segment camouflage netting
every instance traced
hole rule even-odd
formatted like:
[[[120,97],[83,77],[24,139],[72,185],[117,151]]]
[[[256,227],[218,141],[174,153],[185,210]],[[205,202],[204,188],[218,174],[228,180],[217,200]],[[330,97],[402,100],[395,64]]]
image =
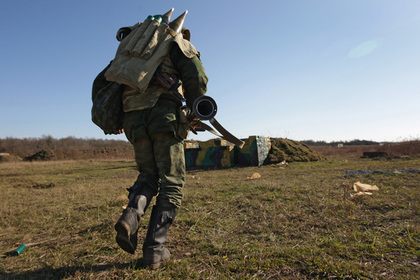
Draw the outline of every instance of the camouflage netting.
[[[24,160],[25,161],[45,161],[53,159],[54,156],[52,152],[44,151],[46,150],[42,150],[30,156],[25,157]]]
[[[301,142],[295,141],[289,139],[277,138],[270,138],[271,142],[271,148],[265,161],[264,160],[264,164],[274,164],[279,163],[284,161],[291,162],[305,162],[325,160],[325,157],[313,151],[307,146]]]

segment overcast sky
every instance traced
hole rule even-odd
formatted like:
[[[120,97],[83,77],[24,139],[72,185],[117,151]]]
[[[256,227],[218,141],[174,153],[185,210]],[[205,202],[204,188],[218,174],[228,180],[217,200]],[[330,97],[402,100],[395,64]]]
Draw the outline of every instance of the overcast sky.
[[[0,8],[0,30],[1,34],[0,55],[0,137],[35,138],[50,135],[55,138],[73,137],[84,138],[125,139],[124,135],[107,137],[90,121],[91,88],[94,77],[114,58],[118,43],[115,37],[117,29],[142,21],[150,14],[161,14],[174,7],[173,19],[188,9],[185,25],[192,31],[191,41],[201,53],[201,58],[209,79],[207,94],[217,101],[219,109],[216,118],[224,127],[240,138],[256,135],[287,138],[295,140],[316,140],[335,141],[361,139],[380,141],[396,141],[420,137],[420,1],[362,0],[330,0],[214,1],[66,0],[15,0],[2,2]],[[202,133],[192,139],[205,140],[214,137],[209,133]]]

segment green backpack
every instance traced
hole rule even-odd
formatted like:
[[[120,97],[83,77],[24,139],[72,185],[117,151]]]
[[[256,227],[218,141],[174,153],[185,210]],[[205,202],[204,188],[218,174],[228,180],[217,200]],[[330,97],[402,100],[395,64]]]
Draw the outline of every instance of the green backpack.
[[[118,131],[123,128],[123,113],[122,97],[123,85],[117,82],[110,82],[105,79],[104,74],[107,71],[111,64],[111,62],[94,80],[92,88],[92,101],[93,103],[91,111],[92,121],[103,130],[105,134],[118,134]]]

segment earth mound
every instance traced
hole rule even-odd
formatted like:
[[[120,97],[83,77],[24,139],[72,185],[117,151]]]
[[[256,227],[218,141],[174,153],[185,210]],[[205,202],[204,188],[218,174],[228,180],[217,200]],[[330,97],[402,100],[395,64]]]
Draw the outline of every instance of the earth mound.
[[[327,159],[316,152],[312,150],[306,145],[300,142],[288,139],[280,138],[270,138],[271,142],[271,148],[265,161],[264,164],[274,164],[279,163],[284,161],[291,162],[302,162],[319,161]]]
[[[19,157],[14,155],[0,155],[0,163],[7,162],[17,162],[23,160]]]

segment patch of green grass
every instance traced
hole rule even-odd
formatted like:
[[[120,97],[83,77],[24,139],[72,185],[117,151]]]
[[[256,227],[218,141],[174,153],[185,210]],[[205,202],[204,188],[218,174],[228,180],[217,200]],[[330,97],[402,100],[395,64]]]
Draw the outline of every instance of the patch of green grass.
[[[420,182],[420,174],[412,173],[390,174],[376,174],[349,176],[344,171],[351,170],[420,168],[420,159],[377,161],[368,160],[309,162],[283,165],[188,172],[182,207],[169,233],[167,245],[172,254],[171,260],[159,269],[152,271],[141,267],[141,244],[146,232],[150,209],[146,213],[139,231],[140,249],[134,256],[120,250],[115,242],[114,223],[126,201],[120,198],[127,195],[126,188],[132,185],[137,175],[133,161],[75,161],[2,163],[0,171],[0,252],[16,248],[22,243],[31,244],[21,255],[4,257],[0,263],[0,279],[329,279],[417,279],[420,274]],[[351,198],[352,184],[357,181],[376,185],[381,189],[370,196]],[[252,180],[246,179],[258,171],[262,178]]]

